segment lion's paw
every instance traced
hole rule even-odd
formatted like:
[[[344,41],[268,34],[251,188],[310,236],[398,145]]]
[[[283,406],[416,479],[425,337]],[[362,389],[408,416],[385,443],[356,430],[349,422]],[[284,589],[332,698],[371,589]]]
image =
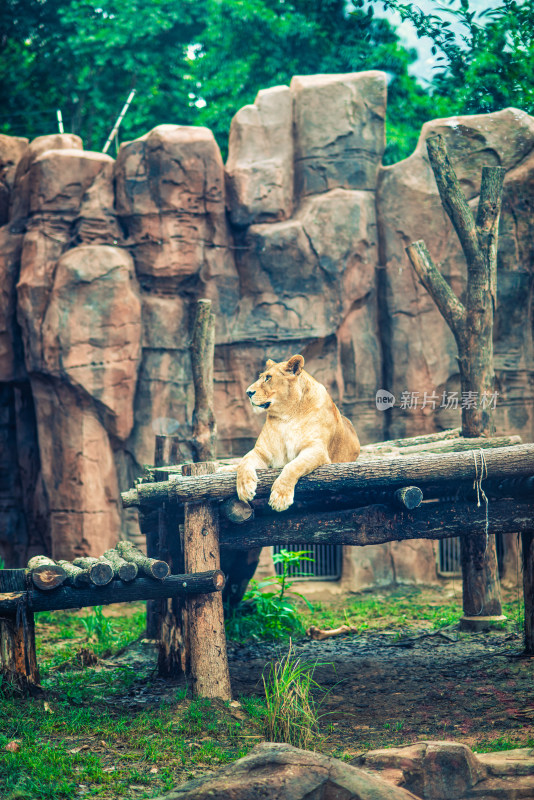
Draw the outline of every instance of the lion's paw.
[[[290,507],[294,500],[294,486],[283,484],[279,484],[276,480],[272,487],[269,502],[269,504],[273,510],[280,512],[285,510]]]
[[[248,469],[238,469],[237,474],[237,493],[240,500],[248,502],[253,499],[256,493],[257,481],[257,475],[254,469]]]

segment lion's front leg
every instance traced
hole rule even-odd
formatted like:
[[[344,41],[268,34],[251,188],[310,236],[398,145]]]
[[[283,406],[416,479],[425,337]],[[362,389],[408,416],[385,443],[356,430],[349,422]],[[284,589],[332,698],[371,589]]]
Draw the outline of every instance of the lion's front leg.
[[[270,495],[269,504],[275,511],[283,511],[290,507],[294,500],[294,492],[296,484],[299,478],[309,473],[317,467],[321,465],[330,463],[330,459],[327,452],[322,448],[311,447],[302,450],[296,458],[285,466],[280,474],[273,484]]]
[[[237,468],[237,493],[240,500],[248,502],[252,500],[256,494],[257,480],[257,469],[266,467],[267,465],[264,459],[258,454],[256,450],[252,450],[244,456]]]

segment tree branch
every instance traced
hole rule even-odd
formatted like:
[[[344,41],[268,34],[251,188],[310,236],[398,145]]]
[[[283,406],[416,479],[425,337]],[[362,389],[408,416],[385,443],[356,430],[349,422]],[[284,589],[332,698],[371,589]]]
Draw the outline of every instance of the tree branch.
[[[442,203],[450,219],[457,234],[465,255],[469,273],[472,269],[479,270],[484,270],[484,261],[478,238],[474,217],[462,190],[449,158],[445,142],[441,135],[435,135],[428,138],[426,142],[428,155],[435,177]]]
[[[483,167],[479,201],[476,220],[476,229],[481,250],[489,267],[489,288],[493,302],[493,308],[496,309],[497,297],[497,251],[499,223],[502,200],[502,191],[505,172],[505,168],[493,166],[491,167]]]
[[[423,240],[420,240],[406,247],[406,251],[414,269],[424,287],[431,296],[456,338],[465,322],[466,312],[464,307],[434,264]]]

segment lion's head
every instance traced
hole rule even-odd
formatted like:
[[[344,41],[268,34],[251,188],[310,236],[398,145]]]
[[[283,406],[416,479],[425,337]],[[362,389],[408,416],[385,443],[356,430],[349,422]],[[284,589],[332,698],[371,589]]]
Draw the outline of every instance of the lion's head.
[[[270,359],[266,363],[265,369],[256,381],[248,387],[246,391],[255,412],[259,413],[268,409],[282,408],[299,399],[301,394],[298,383],[298,378],[302,371],[304,364],[304,359],[302,355],[298,354],[293,356],[287,361],[277,363]]]

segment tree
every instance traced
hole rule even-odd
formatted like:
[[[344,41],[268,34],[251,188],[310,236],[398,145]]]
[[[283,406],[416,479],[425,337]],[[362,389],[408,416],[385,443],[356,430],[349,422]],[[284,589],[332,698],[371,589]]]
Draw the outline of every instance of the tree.
[[[66,129],[81,135],[87,148],[101,149],[130,90],[136,87],[137,96],[123,124],[122,137],[140,136],[159,122],[191,124],[196,114],[189,101],[190,83],[186,54],[187,47],[199,28],[204,5],[194,0],[183,0],[179,5],[173,0],[119,0],[72,0],[66,3],[56,0],[8,0],[10,22],[3,25],[3,35],[0,40],[0,98],[2,110],[1,129],[5,133],[34,136],[56,130],[55,109],[62,109]]]
[[[530,113],[534,113],[534,0],[501,0],[500,6],[477,13],[469,6],[469,0],[445,0],[450,7],[445,9],[442,3],[436,6],[437,14],[425,13],[412,3],[404,3],[399,0],[380,0],[382,7],[397,11],[403,20],[408,20],[413,24],[419,37],[430,37],[433,43],[432,51],[436,57],[436,73],[431,83],[430,92],[434,99],[444,101],[451,114],[463,113],[467,114],[486,113],[513,106]]]

